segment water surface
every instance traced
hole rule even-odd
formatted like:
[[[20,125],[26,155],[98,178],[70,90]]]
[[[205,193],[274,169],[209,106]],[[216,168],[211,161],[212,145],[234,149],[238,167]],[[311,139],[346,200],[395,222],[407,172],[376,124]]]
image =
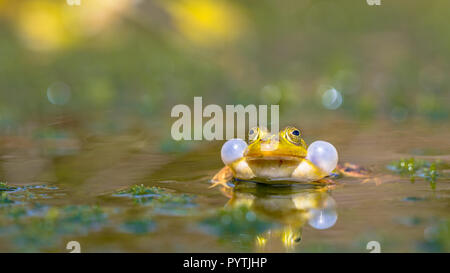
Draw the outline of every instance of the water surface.
[[[137,132],[112,135],[95,135],[63,129],[40,135],[2,137],[0,178],[9,185],[18,187],[3,194],[0,210],[0,252],[21,251],[66,252],[67,241],[79,241],[83,252],[344,252],[368,252],[366,246],[369,241],[378,241],[383,252],[449,251],[448,222],[450,218],[450,182],[447,168],[443,170],[434,190],[428,181],[418,178],[413,181],[390,171],[385,167],[392,161],[410,157],[448,163],[450,158],[449,142],[450,132],[445,126],[408,124],[403,126],[376,124],[368,126],[338,123],[326,127],[308,126],[306,140],[323,139],[332,142],[338,149],[341,162],[353,162],[371,169],[371,178],[338,178],[335,185],[326,187],[310,185],[278,186],[266,186],[242,181],[230,189],[210,188],[209,180],[222,166],[219,155],[221,142],[198,142],[188,146],[183,152],[174,153],[170,150],[182,150],[178,144],[146,132]],[[140,184],[149,187],[159,187],[158,191],[142,196],[118,192]]]

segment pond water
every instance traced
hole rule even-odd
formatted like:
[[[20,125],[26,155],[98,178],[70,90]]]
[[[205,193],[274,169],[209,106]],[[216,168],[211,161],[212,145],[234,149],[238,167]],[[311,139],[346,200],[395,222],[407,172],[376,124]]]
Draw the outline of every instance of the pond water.
[[[448,170],[450,129],[445,125],[415,123],[400,125],[379,123],[367,125],[331,121],[326,127],[314,125],[307,126],[307,144],[318,138],[329,141],[337,147],[341,162],[351,162],[368,168],[372,174],[367,178],[342,177],[335,178],[336,184],[325,186],[314,185],[270,186],[241,181],[230,189],[217,187],[209,189],[210,179],[222,166],[220,159],[220,142],[198,142],[186,148],[184,152],[173,153],[168,151],[182,148],[148,132],[136,132],[117,135],[95,135],[63,129],[36,135],[2,137],[0,145],[0,179],[8,183],[0,188],[0,252],[70,252],[66,248],[68,241],[79,241],[82,252],[367,252],[367,244],[372,241],[378,242],[382,252],[429,252],[450,250],[449,222],[450,218],[450,182]],[[414,179],[391,171],[386,167],[393,161],[411,157],[440,163],[440,174],[434,185],[420,176]]]

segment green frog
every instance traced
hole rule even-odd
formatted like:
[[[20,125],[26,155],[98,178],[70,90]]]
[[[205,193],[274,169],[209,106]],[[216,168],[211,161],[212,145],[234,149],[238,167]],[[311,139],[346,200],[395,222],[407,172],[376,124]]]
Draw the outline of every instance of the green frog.
[[[263,128],[256,127],[249,130],[248,143],[240,139],[232,139],[227,141],[222,147],[221,154],[222,160],[225,166],[212,178],[213,186],[220,185],[226,186],[226,184],[234,179],[271,184],[287,184],[302,182],[326,182],[329,180],[324,180],[336,167],[338,159],[338,155],[337,151],[333,145],[324,141],[317,141],[313,143],[308,147],[302,137],[302,132],[297,128],[289,126],[279,132],[274,134]]]

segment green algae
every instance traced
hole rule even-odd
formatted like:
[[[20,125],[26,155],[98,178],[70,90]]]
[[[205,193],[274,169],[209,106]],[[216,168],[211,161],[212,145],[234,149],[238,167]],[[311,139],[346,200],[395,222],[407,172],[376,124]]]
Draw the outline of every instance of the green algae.
[[[0,191],[13,191],[17,189],[17,187],[9,185],[5,182],[0,182]]]
[[[431,162],[426,160],[422,160],[413,158],[403,159],[393,162],[387,166],[388,169],[398,174],[409,178],[412,183],[418,178],[422,178],[429,182],[432,189],[435,189],[438,178],[443,176],[441,171],[443,170],[445,165],[441,161]]]
[[[178,194],[170,192],[167,190],[159,187],[151,186],[147,186],[140,184],[142,185],[134,185],[126,189],[118,191],[114,196],[128,197],[132,198],[136,204],[149,205],[160,208],[171,208],[190,207],[195,206],[194,200],[195,196],[188,194]]]
[[[116,193],[119,195],[131,195],[135,197],[146,195],[159,195],[163,193],[165,192],[162,188],[153,186],[151,186],[153,187],[141,185],[134,185],[130,187],[127,189],[121,190]]]
[[[134,219],[132,220],[128,220],[124,222],[121,226],[121,230],[125,232],[127,232],[139,235],[150,233],[156,229],[156,224],[153,220],[149,219]]]

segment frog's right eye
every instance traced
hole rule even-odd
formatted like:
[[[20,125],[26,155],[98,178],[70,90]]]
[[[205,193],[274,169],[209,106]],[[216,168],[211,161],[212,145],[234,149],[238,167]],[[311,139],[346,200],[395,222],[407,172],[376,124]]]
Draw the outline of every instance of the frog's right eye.
[[[260,129],[258,127],[254,127],[249,130],[249,134],[248,138],[249,142],[253,142],[258,139],[260,133]]]

